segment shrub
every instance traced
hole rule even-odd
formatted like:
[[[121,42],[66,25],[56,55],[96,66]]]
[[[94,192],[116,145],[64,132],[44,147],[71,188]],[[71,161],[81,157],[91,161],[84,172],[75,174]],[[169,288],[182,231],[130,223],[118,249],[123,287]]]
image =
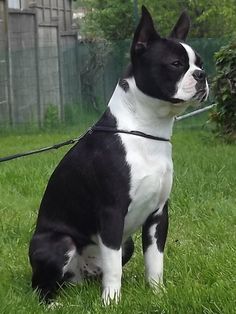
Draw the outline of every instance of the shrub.
[[[58,108],[56,105],[52,104],[48,104],[45,111],[44,116],[44,120],[43,127],[47,130],[51,130],[58,127],[60,123]]]
[[[216,128],[217,134],[222,136],[228,141],[236,141],[236,42],[233,42],[228,45],[223,47],[215,54],[216,70],[216,75],[213,82],[213,89],[215,100],[216,105],[216,110],[212,113],[211,118],[216,124]]]

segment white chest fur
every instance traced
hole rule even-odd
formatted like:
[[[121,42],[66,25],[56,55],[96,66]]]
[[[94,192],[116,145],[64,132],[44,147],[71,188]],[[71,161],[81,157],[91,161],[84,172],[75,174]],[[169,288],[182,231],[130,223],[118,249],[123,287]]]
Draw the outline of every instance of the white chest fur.
[[[124,233],[124,239],[131,234],[144,223],[148,216],[153,212],[164,205],[170,194],[172,183],[172,168],[173,170],[171,155],[171,144],[167,142],[163,142],[137,137],[126,135],[122,135],[121,138],[127,154],[126,159],[130,167],[130,185],[131,187],[129,192],[131,201],[125,220]]]
[[[173,169],[171,153],[172,148],[170,143],[140,137],[126,134],[119,134],[121,140],[126,152],[126,160],[130,168],[130,193],[131,202],[125,219],[124,234],[124,239],[131,234],[144,223],[148,216],[157,209],[162,207],[168,198],[171,190]],[[174,120],[174,116],[184,110],[187,104],[174,104],[156,99],[143,94],[137,87],[134,78],[129,78],[127,81],[129,85],[129,89],[125,92],[118,84],[109,103],[109,107],[111,112],[117,120],[117,128],[128,130],[134,130],[139,131],[156,136],[163,137],[167,139],[171,138]]]

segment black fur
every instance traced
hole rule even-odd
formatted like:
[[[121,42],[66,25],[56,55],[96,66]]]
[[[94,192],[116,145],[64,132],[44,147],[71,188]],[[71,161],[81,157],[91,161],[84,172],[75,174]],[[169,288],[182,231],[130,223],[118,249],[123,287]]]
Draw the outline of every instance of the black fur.
[[[122,248],[122,266],[123,266],[129,261],[133,254],[134,250],[134,243],[132,239],[132,237],[129,237],[123,245]]]
[[[92,235],[99,235],[106,246],[118,251],[122,245],[122,264],[126,264],[133,254],[134,249],[133,238],[129,238],[122,244],[124,222],[130,202],[130,168],[126,161],[126,152],[119,135],[112,133],[90,131],[68,152],[56,168],[49,181],[41,203],[35,231],[29,247],[30,262],[33,270],[32,281],[32,287],[39,291],[41,298],[48,301],[53,297],[58,287],[72,275],[71,271],[63,274],[62,270],[68,260],[68,252],[75,248],[80,255],[89,244],[95,244]],[[145,94],[156,98],[173,102],[180,102],[180,100],[172,98],[176,91],[176,84],[189,67],[188,54],[178,40],[184,40],[188,32],[189,24],[184,13],[171,33],[171,37],[176,36],[176,38],[162,39],[154,28],[152,19],[147,10],[143,7],[142,18],[135,33],[131,49],[131,63],[124,76],[119,83],[126,93],[130,88],[126,78],[134,76],[137,87]],[[155,237],[158,249],[162,252],[165,244],[168,226],[168,213],[166,204],[161,215],[151,214],[143,225],[143,248],[144,252],[150,244],[149,231],[152,224],[157,224]],[[108,108],[96,125],[117,128],[117,121]],[[180,66],[176,66],[176,60],[180,61]]]
[[[137,87],[146,94],[152,97],[175,103],[181,102],[181,100],[172,98],[176,91],[176,84],[189,67],[189,60],[187,52],[177,40],[184,40],[187,33],[188,33],[190,25],[186,14],[182,14],[172,32],[172,37],[176,33],[178,33],[178,37],[174,38],[161,38],[155,29],[153,23],[151,16],[144,7],[142,17],[135,33],[131,49],[132,68]],[[176,60],[181,61],[181,66],[177,67],[174,64]]]
[[[118,136],[114,134],[87,133],[65,156],[53,173],[49,181],[41,203],[35,232],[30,244],[29,254],[33,272],[32,284],[33,288],[38,288],[41,293],[41,298],[50,299],[56,290],[57,284],[63,280],[61,270],[66,261],[65,254],[71,248],[72,242],[80,253],[85,246],[91,243],[91,235],[99,233],[104,243],[111,248],[118,249],[121,244],[124,218],[130,202],[129,193],[129,168],[126,163],[124,149]],[[108,108],[97,125],[105,125],[116,128],[116,122]],[[64,237],[71,240],[70,246],[67,239],[63,245]]]
[[[166,202],[161,214],[157,214],[158,210],[150,215],[143,226],[142,231],[142,240],[143,252],[145,253],[148,247],[152,244],[152,240],[150,236],[150,228],[155,224],[156,226],[155,239],[157,246],[158,250],[163,253],[164,249],[168,231],[168,202]]]
[[[64,280],[62,272],[63,267],[67,261],[66,253],[68,252],[72,245],[74,245],[73,240],[68,236],[55,232],[51,232],[47,233],[45,232],[43,233],[36,233],[31,241],[30,246],[29,252],[30,260],[33,272],[32,281],[32,288],[37,289],[41,297],[44,301],[49,302],[54,296],[58,288],[62,284]]]

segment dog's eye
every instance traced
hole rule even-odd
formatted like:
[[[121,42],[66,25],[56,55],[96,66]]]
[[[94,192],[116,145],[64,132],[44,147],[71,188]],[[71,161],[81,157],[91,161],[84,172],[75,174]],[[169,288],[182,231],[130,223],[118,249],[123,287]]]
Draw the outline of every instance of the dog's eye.
[[[177,61],[172,62],[172,65],[177,68],[182,66],[182,64],[179,60],[175,60]]]

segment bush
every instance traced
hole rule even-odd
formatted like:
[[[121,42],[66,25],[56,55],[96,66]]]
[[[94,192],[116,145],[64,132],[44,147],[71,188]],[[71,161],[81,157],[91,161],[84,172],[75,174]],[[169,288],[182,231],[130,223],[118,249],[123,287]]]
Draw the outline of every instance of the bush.
[[[56,105],[52,104],[48,104],[45,111],[44,116],[44,120],[43,127],[47,130],[51,130],[56,128],[59,126],[60,122],[58,107]]]
[[[215,54],[216,68],[217,72],[213,82],[213,89],[216,105],[216,110],[212,113],[211,118],[216,123],[217,129],[217,134],[222,136],[228,141],[236,141],[236,41],[228,45],[221,48],[220,51]]]

